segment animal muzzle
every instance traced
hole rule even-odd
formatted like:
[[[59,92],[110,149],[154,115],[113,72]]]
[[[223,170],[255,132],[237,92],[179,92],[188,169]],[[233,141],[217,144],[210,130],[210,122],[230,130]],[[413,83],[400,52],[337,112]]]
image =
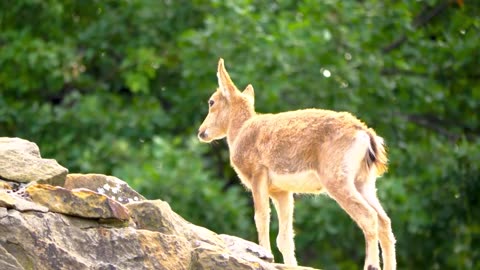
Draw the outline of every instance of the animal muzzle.
[[[206,130],[199,130],[198,133],[198,137],[200,141],[204,141],[206,140],[208,136],[207,135]]]

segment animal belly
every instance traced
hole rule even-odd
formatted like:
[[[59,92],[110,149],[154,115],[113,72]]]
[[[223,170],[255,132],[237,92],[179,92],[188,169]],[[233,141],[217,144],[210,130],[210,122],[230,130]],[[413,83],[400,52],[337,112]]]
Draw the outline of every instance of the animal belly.
[[[313,193],[317,194],[322,192],[323,188],[321,181],[318,175],[315,171],[304,171],[306,172],[286,173],[282,174],[273,172],[269,173],[269,175],[271,182],[271,189],[276,190],[282,190],[291,191],[297,193]]]

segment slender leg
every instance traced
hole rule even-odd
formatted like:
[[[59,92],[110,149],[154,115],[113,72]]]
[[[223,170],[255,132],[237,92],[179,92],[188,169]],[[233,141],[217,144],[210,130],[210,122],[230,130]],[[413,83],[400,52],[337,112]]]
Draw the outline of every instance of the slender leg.
[[[275,206],[279,222],[279,230],[278,235],[276,240],[277,246],[282,254],[285,264],[290,265],[296,266],[297,262],[295,256],[294,232],[293,231],[293,214],[294,204],[293,193],[285,191],[271,194],[271,196]]]
[[[363,182],[363,184],[357,187],[362,195],[365,199],[376,211],[378,215],[379,221],[379,234],[380,244],[382,249],[382,253],[383,265],[384,270],[395,270],[396,266],[395,243],[396,241],[392,231],[391,225],[391,221],[381,205],[376,194],[375,182],[375,178],[367,180],[369,182]]]
[[[368,204],[355,187],[352,180],[350,182],[346,176],[335,181],[326,182],[324,185],[327,191],[358,225],[360,227],[364,234],[366,242],[366,258],[364,268],[364,270],[380,270],[378,239],[378,219],[377,212]]]
[[[265,172],[260,172],[254,176],[252,187],[252,193],[253,197],[255,214],[254,217],[258,235],[259,244],[266,249],[271,252],[269,232],[270,215],[270,211],[268,187],[268,178]]]

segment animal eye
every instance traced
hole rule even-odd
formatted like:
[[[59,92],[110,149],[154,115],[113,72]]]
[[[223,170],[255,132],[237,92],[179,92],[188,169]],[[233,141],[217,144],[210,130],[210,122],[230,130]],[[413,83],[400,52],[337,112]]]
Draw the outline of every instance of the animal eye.
[[[209,100],[209,102],[208,102],[210,107],[214,105],[214,100]]]

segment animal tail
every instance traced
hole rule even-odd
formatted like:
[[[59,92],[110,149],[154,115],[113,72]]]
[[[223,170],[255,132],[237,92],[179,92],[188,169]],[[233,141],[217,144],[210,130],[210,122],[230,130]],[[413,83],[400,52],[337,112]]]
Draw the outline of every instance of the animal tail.
[[[388,169],[388,161],[385,144],[384,143],[384,139],[376,134],[372,129],[368,129],[368,134],[370,138],[370,146],[366,158],[367,164],[369,168],[373,165],[376,167],[377,176],[383,175]]]

